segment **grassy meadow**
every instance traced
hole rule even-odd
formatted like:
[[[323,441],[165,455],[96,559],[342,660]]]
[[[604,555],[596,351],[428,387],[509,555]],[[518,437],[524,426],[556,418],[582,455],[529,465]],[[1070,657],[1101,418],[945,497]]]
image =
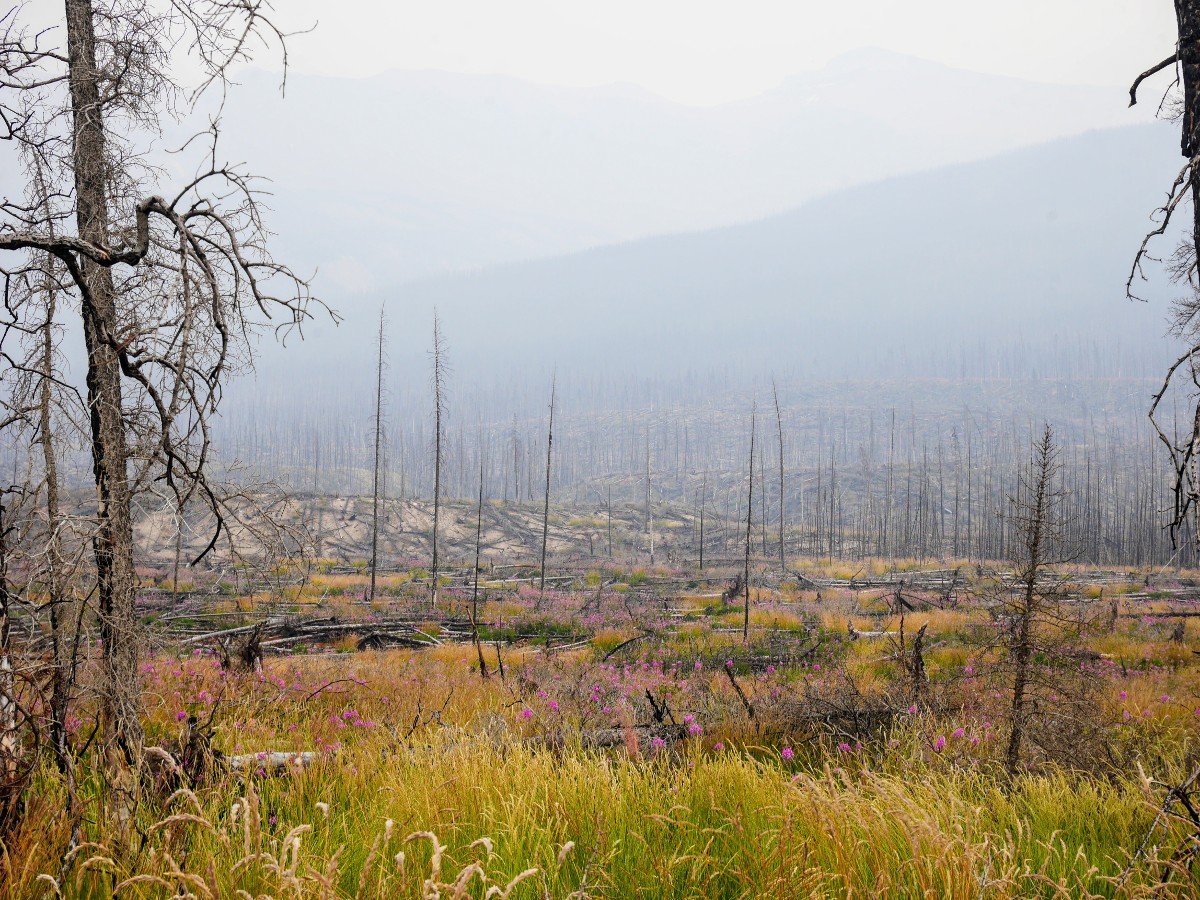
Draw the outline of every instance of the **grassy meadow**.
[[[86,702],[71,723],[80,783],[73,802],[53,766],[44,761],[28,793],[23,827],[5,838],[3,894],[10,897],[808,897],[1192,897],[1199,887],[1195,832],[1180,805],[1162,815],[1168,791],[1192,773],[1200,754],[1200,619],[1155,616],[1188,607],[1178,592],[1148,593],[1141,574],[1071,587],[1080,607],[1116,612],[1082,631],[1071,664],[1043,661],[1071,697],[1046,694],[1047,714],[1022,751],[1023,771],[1011,778],[1004,769],[1008,695],[1001,655],[985,638],[996,625],[985,601],[986,572],[953,598],[908,593],[903,628],[889,590],[837,585],[816,590],[788,582],[752,591],[748,641],[742,641],[743,608],[700,584],[645,588],[674,574],[652,570],[633,573],[591,571],[543,598],[530,584],[486,583],[479,616],[487,678],[472,643],[448,640],[427,649],[357,650],[348,639],[267,656],[262,673],[224,670],[210,648],[165,643],[144,660],[147,742],[188,761],[188,747],[212,750],[202,765],[149,767],[143,774],[137,822],[122,829],[110,816]],[[368,617],[397,606],[411,609],[434,640],[463,627],[470,591],[451,585],[438,610],[427,609],[420,574],[385,578],[375,606],[363,602],[364,575],[319,574],[286,597],[295,613]],[[925,624],[924,682],[914,682],[908,661],[913,634]],[[276,766],[267,751],[315,754]],[[863,568],[836,574],[811,564],[824,578],[865,577]],[[247,607],[250,598],[221,598],[226,611]]]

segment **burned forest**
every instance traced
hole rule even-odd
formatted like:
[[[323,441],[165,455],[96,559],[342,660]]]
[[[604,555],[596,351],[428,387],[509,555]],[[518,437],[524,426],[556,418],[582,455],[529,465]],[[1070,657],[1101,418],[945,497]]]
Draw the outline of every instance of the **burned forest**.
[[[813,4],[604,6],[361,4],[352,8],[212,0],[22,0],[0,7],[0,889],[7,898],[738,898],[742,897],[1193,898],[1200,876],[1200,1],[1102,9],[1017,2],[989,11],[873,1],[852,12]]]

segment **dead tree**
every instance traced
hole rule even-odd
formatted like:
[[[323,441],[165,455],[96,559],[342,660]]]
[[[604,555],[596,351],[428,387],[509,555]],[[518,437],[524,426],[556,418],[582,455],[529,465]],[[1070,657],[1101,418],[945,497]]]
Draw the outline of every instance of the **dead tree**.
[[[445,397],[445,380],[447,373],[444,343],[436,308],[433,321],[432,368],[431,377],[434,399],[434,471],[431,574],[430,579],[430,603],[436,608],[438,599],[439,545],[439,522],[443,452]]]
[[[249,633],[241,636],[228,635],[218,638],[218,649],[222,668],[235,671],[252,671],[261,674],[263,665],[262,634],[262,623],[251,629]]]
[[[1013,576],[984,591],[982,600],[991,610],[996,624],[992,637],[984,646],[985,653],[996,652],[994,672],[1009,727],[1003,765],[1011,777],[1023,769],[1027,746],[1033,746],[1045,756],[1078,765],[1085,763],[1086,736],[1097,729],[1091,686],[1079,670],[1077,642],[1090,624],[1080,619],[1079,604],[1069,604],[1066,582],[1054,574],[1054,566],[1069,559],[1065,545],[1066,521],[1059,452],[1049,424],[1034,443],[1031,458],[1017,484],[1009,518],[1014,537]]]
[[[928,678],[925,666],[924,655],[924,640],[928,626],[926,622],[921,626],[913,640],[912,649],[907,662],[907,666],[910,678],[912,700],[914,704],[919,704],[923,697]]]
[[[772,380],[772,393],[776,416],[779,460],[779,509],[778,534],[780,573],[786,573],[784,530],[785,513],[784,445],[782,419],[777,387],[773,378]]]
[[[748,643],[748,627],[750,600],[749,568],[752,542],[753,516],[754,459],[756,424],[756,403],[752,407],[750,437],[749,462],[749,481],[747,503],[747,517],[743,579],[744,598],[743,639],[744,643]]]
[[[179,52],[189,52],[202,76],[193,98],[214,84],[224,86],[229,65],[247,59],[252,40],[286,37],[271,24],[262,6],[203,2],[162,9],[140,6],[115,10],[97,0],[66,0],[65,46],[42,47],[45,33],[22,33],[11,10],[0,22],[1,107],[15,112],[3,137],[18,141],[27,174],[39,166],[51,181],[36,202],[5,201],[0,207],[0,250],[15,251],[5,281],[27,274],[35,257],[49,254],[61,265],[81,321],[85,349],[89,444],[95,483],[93,564],[102,653],[102,736],[114,809],[128,822],[142,746],[138,616],[135,610],[131,504],[134,491],[147,484],[161,484],[181,508],[195,497],[209,510],[214,532],[200,556],[212,551],[224,530],[227,517],[219,489],[208,475],[210,428],[231,363],[247,356],[247,336],[263,323],[287,332],[310,316],[307,284],[269,256],[255,189],[245,172],[217,160],[219,120],[207,127],[205,156],[193,176],[175,191],[157,194],[133,134],[155,134],[177,98],[189,94],[169,66]],[[137,467],[130,473],[131,447],[137,447]]]
[[[655,541],[653,517],[652,492],[652,478],[650,432],[650,428],[648,423],[646,432],[645,455],[645,513],[649,560],[650,566],[653,567],[655,559]]]
[[[1172,463],[1174,502],[1168,528],[1174,545],[1191,514],[1192,536],[1200,549],[1200,398],[1192,392],[1193,412],[1188,430],[1181,435],[1159,415],[1160,404],[1176,384],[1184,392],[1197,382],[1200,353],[1200,281],[1197,274],[1197,261],[1200,256],[1200,0],[1175,0],[1178,39],[1174,53],[1138,76],[1130,89],[1130,106],[1137,103],[1137,92],[1143,81],[1170,67],[1175,76],[1159,109],[1181,121],[1181,152],[1186,161],[1168,191],[1166,201],[1157,211],[1157,226],[1146,235],[1136,253],[1126,285],[1126,296],[1135,300],[1134,283],[1144,278],[1143,263],[1149,259],[1151,243],[1166,233],[1177,210],[1191,198],[1192,221],[1188,236],[1181,240],[1170,261],[1169,270],[1173,279],[1187,287],[1187,293],[1175,302],[1170,321],[1171,331],[1187,345],[1187,350],[1168,367],[1160,390],[1155,394],[1148,415]]]
[[[488,679],[488,670],[484,657],[479,636],[478,619],[478,606],[481,551],[482,519],[482,507],[484,495],[484,470],[483,457],[481,452],[479,479],[479,492],[478,496],[473,587],[471,609],[471,617],[472,639],[476,647],[480,668],[481,678]]]
[[[24,785],[19,776],[22,764],[24,738],[19,707],[17,702],[15,664],[11,642],[11,608],[15,599],[10,593],[8,573],[9,563],[8,543],[12,527],[6,520],[6,500],[4,492],[0,492],[0,832],[9,833],[19,816],[18,805]]]
[[[378,336],[377,378],[375,404],[375,421],[372,507],[372,529],[371,546],[369,600],[374,601],[375,597],[378,554],[379,506],[381,486],[381,469],[383,429],[383,390],[385,363],[385,327],[386,323],[384,310],[381,305]]]
[[[556,397],[556,374],[553,374],[552,380],[547,433],[547,447],[545,477],[544,504],[542,522],[542,535],[540,561],[539,607],[544,600],[546,569],[546,558],[548,538],[548,513],[550,493],[553,437],[553,427]]]

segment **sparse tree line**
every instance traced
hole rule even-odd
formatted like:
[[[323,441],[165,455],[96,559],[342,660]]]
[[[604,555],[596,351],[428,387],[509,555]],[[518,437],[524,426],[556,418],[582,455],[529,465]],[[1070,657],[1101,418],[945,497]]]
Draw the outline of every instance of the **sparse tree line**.
[[[1138,400],[1144,381],[998,381],[972,385],[978,407],[930,409],[937,400],[916,404],[924,383],[913,382],[908,407],[872,408],[856,392],[864,387],[836,385],[857,404],[839,408],[823,393],[782,383],[770,428],[782,434],[759,442],[754,462],[761,487],[756,493],[755,554],[840,558],[885,557],[994,559],[1010,557],[1015,534],[998,513],[1015,488],[1012,460],[1021,457],[1030,440],[1031,420],[1021,409],[1034,404],[1051,407],[1064,454],[1061,475],[1070,506],[1066,535],[1080,560],[1112,565],[1191,564],[1196,555],[1188,521],[1174,541],[1165,527],[1171,502],[1169,477],[1156,466],[1160,451]],[[659,398],[653,413],[637,405],[635,392],[614,399],[560,385],[550,493],[554,505],[594,513],[610,504],[660,512],[693,519],[692,554],[699,555],[701,501],[705,517],[705,552],[714,557],[736,553],[740,520],[744,526],[750,393],[713,382],[689,401],[669,402],[669,392],[642,385],[642,393]],[[428,392],[407,389],[385,409],[388,425],[380,473],[376,478],[374,413],[344,403],[337,412],[317,406],[228,417],[222,424],[223,452],[255,468],[285,478],[296,493],[324,496],[364,496],[379,484],[385,499],[433,499],[434,424]],[[495,408],[483,408],[452,375],[446,388],[456,396],[442,422],[440,498],[465,500],[477,496],[481,470],[487,499],[539,507],[545,499],[546,413],[523,406],[511,419]],[[643,552],[649,557],[654,515],[648,515]],[[783,549],[778,538],[780,514],[785,521]],[[804,392],[812,406],[793,397]],[[946,391],[946,405],[959,394]],[[760,393],[773,403],[769,386]]]

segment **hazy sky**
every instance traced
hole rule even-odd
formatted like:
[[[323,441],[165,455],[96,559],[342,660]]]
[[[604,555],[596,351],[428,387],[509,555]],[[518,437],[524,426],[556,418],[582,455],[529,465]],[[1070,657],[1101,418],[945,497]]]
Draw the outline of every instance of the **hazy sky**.
[[[369,75],[394,68],[509,74],[537,82],[579,86],[628,81],[682,102],[707,104],[762,92],[790,74],[815,69],[839,54],[864,46],[882,47],[969,69],[1060,83],[1127,84],[1135,75],[1172,52],[1175,13],[1169,0],[1009,0],[987,4],[966,0],[691,0],[343,0],[277,0],[277,12],[291,27],[319,23],[314,33],[293,39],[291,63],[300,71],[345,75]]]

